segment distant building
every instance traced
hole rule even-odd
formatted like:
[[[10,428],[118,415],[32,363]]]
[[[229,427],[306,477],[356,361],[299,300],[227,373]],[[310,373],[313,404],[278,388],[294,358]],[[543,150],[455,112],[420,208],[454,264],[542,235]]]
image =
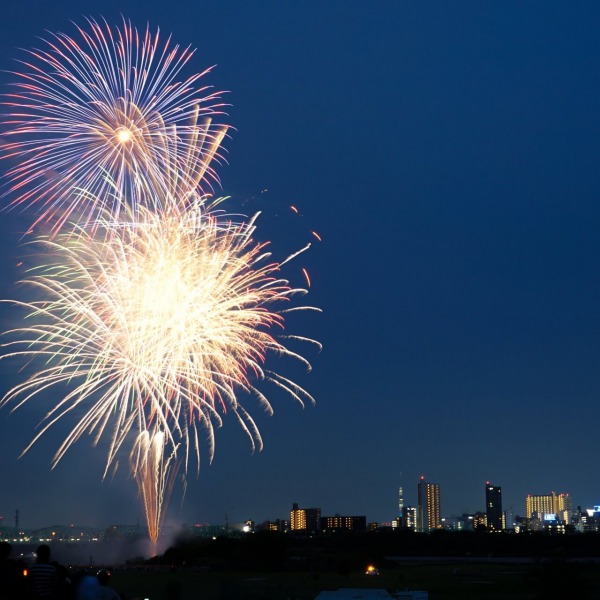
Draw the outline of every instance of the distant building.
[[[308,533],[320,532],[321,518],[321,508],[307,508],[303,509],[299,508],[297,503],[294,503],[290,515],[290,527],[291,531],[304,531]]]
[[[404,529],[408,529],[413,531],[417,531],[418,523],[418,511],[417,507],[411,506],[406,506],[403,508],[402,519],[402,525]]]
[[[473,529],[476,531],[486,530],[488,528],[487,513],[481,512],[477,512],[472,515],[473,517]]]
[[[434,529],[441,529],[441,524],[440,491],[439,484],[426,482],[424,477],[421,476],[418,486],[418,531],[427,533]]]
[[[572,515],[570,523],[573,527],[574,531],[581,533],[586,532],[596,532],[600,531],[600,506],[596,505],[589,509],[582,511],[580,506],[579,508],[571,513]]]
[[[487,527],[488,531],[501,531],[505,529],[504,516],[502,508],[502,494],[501,487],[492,485],[488,480],[485,487],[486,501],[486,507]]]
[[[572,504],[570,495],[564,493],[558,494],[552,492],[548,495],[528,495],[526,499],[526,518],[531,519],[535,516],[543,521],[546,516],[555,515],[559,520],[569,524],[571,515]]]
[[[598,516],[600,515],[600,507],[599,505],[595,505],[590,509],[586,509],[586,513],[591,517]],[[579,512],[581,512],[581,509],[579,509]]]
[[[461,522],[459,517],[455,516],[448,517],[442,517],[441,521],[442,529],[450,531],[457,531],[461,530]]]
[[[349,531],[362,532],[366,531],[366,516],[344,516],[337,515],[330,517],[321,517],[321,531],[326,531],[345,530]]]
[[[459,531],[474,531],[476,525],[486,524],[486,517],[485,513],[476,513],[474,514],[464,513],[461,515],[456,515],[448,517],[442,519],[442,526],[444,530]]]
[[[554,514],[553,505],[553,499],[551,495],[528,495],[526,498],[526,518],[531,519],[535,516],[542,516],[545,514]]]
[[[274,520],[270,520],[264,521],[262,523],[256,524],[255,531],[262,531],[287,532],[290,528],[289,521],[281,519]]]

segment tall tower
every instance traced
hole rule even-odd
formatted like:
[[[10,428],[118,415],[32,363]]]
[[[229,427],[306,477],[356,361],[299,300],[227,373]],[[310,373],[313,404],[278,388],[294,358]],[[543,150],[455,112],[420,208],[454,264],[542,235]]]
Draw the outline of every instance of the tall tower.
[[[424,476],[421,476],[418,486],[418,524],[417,531],[427,533],[432,530],[441,528],[440,490],[439,484],[425,482]]]
[[[486,505],[487,527],[489,531],[501,531],[504,529],[502,505],[501,487],[492,485],[488,480],[485,487],[486,499]]]
[[[400,472],[399,480],[398,495],[398,517],[401,521],[403,515],[404,503],[403,491],[402,480],[402,472]]]

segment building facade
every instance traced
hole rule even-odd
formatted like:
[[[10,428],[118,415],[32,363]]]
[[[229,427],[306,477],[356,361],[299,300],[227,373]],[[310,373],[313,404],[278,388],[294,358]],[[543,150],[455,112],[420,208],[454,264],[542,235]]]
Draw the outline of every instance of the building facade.
[[[366,516],[346,516],[337,515],[330,517],[321,517],[321,531],[331,531],[342,530],[360,532],[366,531]]]
[[[405,529],[409,529],[413,531],[417,531],[418,525],[418,508],[413,506],[404,506],[402,513],[402,522],[401,526]]]
[[[557,518],[568,524],[570,521],[570,516],[572,508],[571,495],[563,493],[559,494],[552,492],[547,495],[528,495],[526,499],[526,518],[531,519],[535,516],[542,521],[546,515],[556,515]]]
[[[290,531],[304,531],[308,533],[319,532],[321,524],[321,508],[299,508],[297,503],[294,503],[290,515]]]
[[[417,531],[427,533],[432,530],[441,528],[441,520],[440,491],[439,484],[426,482],[424,477],[421,477],[418,486],[418,524]]]
[[[502,506],[502,491],[500,486],[494,486],[488,481],[485,488],[486,498],[486,506],[487,528],[488,531],[501,531],[505,529],[504,516]]]

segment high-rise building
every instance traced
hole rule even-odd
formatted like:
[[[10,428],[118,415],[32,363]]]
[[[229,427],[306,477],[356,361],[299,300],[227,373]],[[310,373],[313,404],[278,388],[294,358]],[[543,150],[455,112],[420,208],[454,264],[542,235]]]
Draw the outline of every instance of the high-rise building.
[[[572,500],[569,494],[564,493],[556,495],[556,514],[558,518],[566,524],[570,524],[572,516]]]
[[[441,528],[440,490],[439,484],[426,482],[422,475],[418,485],[418,531],[427,533],[432,530]]]
[[[531,519],[536,514],[541,521],[545,515],[556,515],[559,519],[568,523],[570,519],[570,515],[572,508],[571,495],[563,493],[559,494],[552,492],[548,495],[528,495],[526,499],[526,518]]]
[[[316,532],[320,531],[321,519],[321,508],[311,508],[303,509],[299,508],[297,503],[294,503],[290,515],[290,530],[295,531],[299,531]]]
[[[538,518],[542,519],[544,514],[554,514],[553,505],[553,499],[551,495],[531,495],[531,494],[526,497],[526,518],[531,519],[534,515],[534,513],[537,514]]]
[[[402,513],[402,527],[405,529],[409,529],[413,531],[417,531],[418,523],[418,508],[413,506],[404,506]]]
[[[488,480],[485,487],[486,499],[486,505],[487,527],[488,531],[501,531],[505,528],[503,516],[501,487],[492,485]]]
[[[512,507],[504,511],[504,528],[507,530],[514,530],[515,526],[515,518],[513,513]]]

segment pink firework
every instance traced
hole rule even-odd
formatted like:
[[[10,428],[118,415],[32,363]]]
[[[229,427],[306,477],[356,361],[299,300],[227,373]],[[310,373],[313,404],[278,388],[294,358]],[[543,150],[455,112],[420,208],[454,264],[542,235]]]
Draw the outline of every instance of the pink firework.
[[[8,172],[9,206],[32,205],[37,211],[37,222],[49,222],[55,232],[68,220],[89,224],[108,211],[118,221],[126,203],[135,211],[138,204],[150,202],[152,209],[163,210],[182,202],[190,195],[204,194],[218,178],[209,164],[219,157],[219,147],[226,133],[226,127],[213,123],[214,116],[223,114],[218,94],[199,82],[209,70],[186,77],[182,72],[195,51],[189,47],[182,48],[148,29],[141,33],[124,19],[121,28],[112,28],[106,23],[88,19],[89,32],[77,26],[77,39],[61,33],[52,34],[40,49],[29,51],[10,93],[4,95],[4,103],[7,107],[5,140],[0,146],[3,157],[14,165]],[[177,193],[173,194],[173,180],[177,181]]]

